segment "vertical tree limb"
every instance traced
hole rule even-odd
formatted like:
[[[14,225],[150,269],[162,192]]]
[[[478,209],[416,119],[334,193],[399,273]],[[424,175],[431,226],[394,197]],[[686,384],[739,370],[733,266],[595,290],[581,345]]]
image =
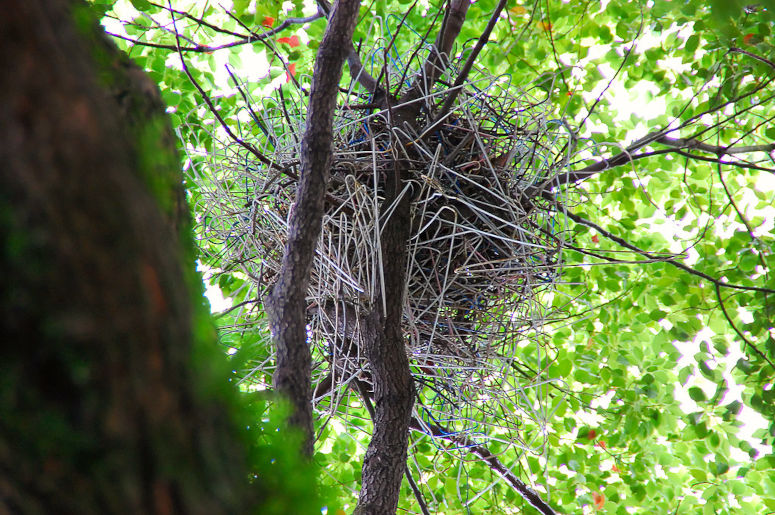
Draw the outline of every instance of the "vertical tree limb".
[[[313,429],[311,399],[311,359],[306,337],[306,296],[315,249],[321,230],[324,198],[327,186],[332,155],[332,125],[343,64],[351,41],[359,6],[359,0],[338,0],[334,6],[316,57],[310,96],[306,128],[301,147],[301,175],[296,198],[289,224],[288,237],[279,279],[266,303],[273,339],[277,349],[277,366],[273,380],[275,389],[290,400],[293,410],[289,422],[304,433],[304,451],[311,456],[313,449]]]
[[[462,90],[462,87],[482,49],[488,41],[494,27],[498,20],[503,9],[507,5],[507,0],[500,0],[489,20],[488,23],[459,73],[435,119],[432,125],[423,132],[428,133],[434,130],[441,124],[442,120],[452,107],[457,97]]]
[[[404,191],[409,171],[409,165],[396,150],[392,169],[385,178],[385,197],[380,208],[382,228],[381,236],[382,276],[386,279],[369,315],[364,321],[364,347],[372,376],[375,404],[374,429],[362,469],[362,486],[355,514],[360,515],[388,515],[396,512],[402,479],[406,466],[409,424],[411,420],[415,391],[406,350],[402,326],[406,280],[407,251],[411,224],[411,211],[410,192]],[[387,106],[390,125],[397,128],[406,123],[416,128],[422,105],[420,100],[437,80],[448,64],[448,55],[465,19],[469,4],[468,0],[452,0],[437,38],[434,51],[425,62],[421,73],[401,100],[402,104],[393,109],[387,96],[383,99]],[[393,136],[396,145],[408,144]],[[390,91],[390,84],[385,84],[385,91]]]
[[[399,498],[400,487],[406,464],[409,425],[414,398],[414,386],[404,342],[402,323],[406,277],[407,244],[410,232],[410,198],[405,194],[399,198],[403,181],[402,173],[397,162],[396,169],[388,179],[386,197],[382,207],[383,212],[395,201],[397,205],[384,225],[381,242],[385,282],[384,288],[364,323],[364,345],[372,376],[375,403],[374,430],[364,461],[362,472],[362,486],[358,503],[355,513],[360,515],[373,514],[395,514]],[[383,301],[386,309],[383,314]]]
[[[422,71],[415,79],[412,85],[400,99],[401,106],[396,110],[396,124],[400,127],[403,123],[416,124],[416,119],[423,105],[420,99],[429,93],[430,89],[439,78],[448,65],[450,53],[455,41],[461,30],[470,4],[470,0],[451,0],[448,9],[445,13],[444,19],[434,44],[433,50],[424,63]]]

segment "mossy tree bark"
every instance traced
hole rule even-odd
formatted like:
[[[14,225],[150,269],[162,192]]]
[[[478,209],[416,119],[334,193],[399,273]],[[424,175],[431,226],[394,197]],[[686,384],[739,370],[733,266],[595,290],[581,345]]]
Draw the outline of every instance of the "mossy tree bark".
[[[0,351],[0,513],[245,513],[251,504],[243,448],[226,412],[231,396],[214,386],[219,381],[193,366],[196,343],[212,336],[203,320],[193,268],[193,256],[172,135],[154,86],[105,40],[85,4],[63,0],[29,0],[6,10],[0,20],[0,44],[5,52],[0,68],[0,233],[0,319],[3,345]]]

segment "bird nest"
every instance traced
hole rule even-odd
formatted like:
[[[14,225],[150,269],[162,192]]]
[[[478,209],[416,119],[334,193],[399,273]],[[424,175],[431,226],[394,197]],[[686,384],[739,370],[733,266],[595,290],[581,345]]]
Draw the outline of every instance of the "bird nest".
[[[341,96],[334,122],[333,157],[320,238],[317,245],[308,293],[308,325],[318,383],[326,378],[327,388],[317,388],[314,401],[319,406],[334,406],[338,387],[370,381],[358,322],[378,300],[382,283],[381,231],[394,206],[383,198],[384,175],[392,170],[395,158],[408,159],[410,172],[402,194],[411,198],[411,221],[403,315],[406,350],[418,388],[417,419],[450,432],[483,435],[510,433],[520,425],[520,412],[535,420],[535,401],[525,392],[543,383],[542,340],[544,321],[552,312],[545,299],[561,272],[565,222],[557,207],[540,197],[528,199],[526,192],[532,186],[550,184],[552,179],[567,171],[574,135],[566,123],[550,116],[551,107],[540,89],[520,88],[505,76],[495,77],[475,68],[443,122],[426,134],[411,133],[410,128],[391,125],[388,111],[373,108],[356,82]],[[202,238],[223,250],[216,264],[224,270],[245,272],[261,296],[270,290],[279,272],[298,181],[300,146],[305,120],[304,94],[281,90],[258,101],[249,98],[242,116],[243,136],[277,166],[259,164],[243,146],[227,141],[208,152],[188,151],[194,165],[190,171],[200,195],[197,208]],[[452,63],[436,87],[423,98],[421,128],[436,122],[437,110],[455,77],[456,63]],[[408,83],[406,65],[391,59],[372,68],[374,75],[387,74],[392,84]],[[423,52],[412,51],[418,63]]]

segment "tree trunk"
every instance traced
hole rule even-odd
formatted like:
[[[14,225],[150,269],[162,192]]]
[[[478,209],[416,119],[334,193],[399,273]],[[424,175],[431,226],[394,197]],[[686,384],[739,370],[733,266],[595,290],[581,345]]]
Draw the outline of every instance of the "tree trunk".
[[[381,219],[391,213],[384,221],[381,234],[382,272],[385,282],[382,291],[365,323],[364,344],[372,376],[375,403],[374,428],[362,469],[362,486],[355,514],[360,515],[390,515],[396,512],[402,479],[406,466],[409,426],[412,416],[415,392],[402,330],[406,276],[407,252],[410,237],[411,217],[411,191],[402,192],[409,170],[397,150],[395,157],[394,168],[385,181],[385,198],[381,207]],[[401,127],[406,124],[417,128],[419,114],[423,105],[421,98],[428,94],[424,86],[436,82],[447,65],[449,54],[462,26],[469,4],[468,0],[452,0],[436,39],[435,48],[423,66],[422,75],[414,80],[412,87],[399,99],[404,105],[392,109],[386,95],[384,98],[392,126]],[[408,141],[396,141],[395,146],[400,145],[411,150]],[[397,206],[391,211],[394,202]]]
[[[402,325],[406,279],[407,250],[411,224],[409,193],[399,198],[404,182],[403,163],[397,161],[388,183],[382,211],[388,211],[393,202],[397,204],[390,217],[385,222],[381,237],[382,266],[385,279],[384,288],[366,320],[363,340],[372,378],[375,407],[373,434],[364,461],[362,472],[362,486],[355,514],[392,514],[396,512],[401,482],[407,459],[408,432],[415,392],[404,341]]]
[[[3,346],[0,350],[0,513],[245,513],[251,504],[243,448],[225,408],[233,399],[203,362],[202,348],[213,340],[193,271],[193,251],[187,222],[172,135],[154,86],[106,41],[86,5],[60,0],[28,0],[4,9],[0,22],[0,42],[4,55],[0,69],[0,242],[0,315]],[[196,356],[201,366],[192,369]]]
[[[333,120],[342,68],[352,36],[359,7],[359,0],[339,0],[334,6],[315,61],[305,133],[302,142],[301,159],[301,175],[296,198],[289,223],[288,236],[279,278],[266,305],[273,337],[277,350],[277,366],[273,380],[275,389],[290,400],[293,410],[289,422],[303,432],[305,453],[311,457],[313,450],[313,428],[311,398],[311,360],[306,331],[306,302],[310,271],[322,225],[323,203],[328,181],[332,154]]]

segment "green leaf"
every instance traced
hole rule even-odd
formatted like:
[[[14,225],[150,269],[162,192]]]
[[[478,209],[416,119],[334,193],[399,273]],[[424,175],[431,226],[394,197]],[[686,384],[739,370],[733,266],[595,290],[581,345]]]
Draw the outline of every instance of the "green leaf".
[[[247,10],[250,4],[250,0],[233,0],[233,6],[234,14],[238,17],[242,17]]]
[[[151,9],[152,7],[151,3],[147,0],[130,0],[131,3],[133,7],[139,11],[146,11]]]
[[[692,34],[687,40],[685,44],[685,49],[689,54],[694,53],[697,48],[699,44],[699,34]]]
[[[690,474],[696,481],[701,482],[705,482],[707,479],[707,475],[705,471],[701,469],[693,468],[688,470]]]
[[[730,468],[728,463],[724,459],[717,455],[716,460],[713,465],[714,465],[714,474],[718,476],[718,475],[722,475],[726,473]]]
[[[690,387],[688,391],[689,397],[696,402],[702,402],[708,400],[704,392],[701,388],[697,387]]]

